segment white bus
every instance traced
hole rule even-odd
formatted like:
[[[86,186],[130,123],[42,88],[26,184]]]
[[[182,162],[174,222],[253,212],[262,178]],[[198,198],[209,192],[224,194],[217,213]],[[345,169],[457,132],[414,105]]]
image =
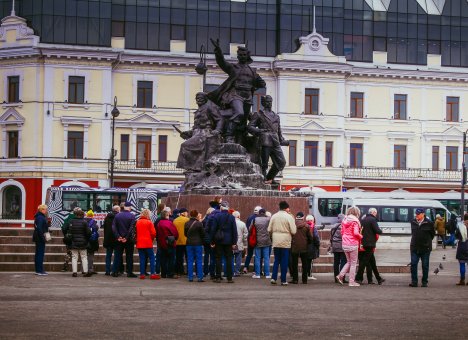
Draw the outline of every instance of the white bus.
[[[411,227],[410,222],[415,218],[415,210],[418,208],[423,208],[427,217],[431,220],[435,222],[435,217],[438,213],[448,221],[450,213],[439,201],[433,200],[388,199],[375,198],[344,198],[342,206],[342,211],[344,214],[350,206],[355,206],[359,207],[362,216],[368,213],[369,208],[376,208],[378,213],[377,217],[380,227],[384,234],[397,234],[406,235],[411,234]]]
[[[87,188],[72,186],[66,187],[52,187],[48,188],[46,196],[46,204],[48,205],[52,228],[60,228],[64,220],[75,207],[79,207],[86,212],[91,209],[94,213],[94,217],[100,225],[107,214],[111,211],[113,206],[128,201],[132,204],[132,209],[138,216],[140,211],[144,208],[150,209],[154,213],[156,210],[157,206],[170,190],[164,190],[149,188]]]
[[[400,199],[423,200],[434,200],[438,201],[452,213],[459,214],[461,195],[459,192],[453,191],[442,193],[416,193],[397,190],[390,192],[349,191],[347,192],[313,192],[309,198],[309,207],[310,213],[315,217],[317,225],[330,226],[338,222],[338,215],[341,211],[342,202],[344,198],[381,199]],[[465,211],[468,211],[466,204],[465,205]],[[467,196],[467,205],[468,203],[468,194]]]

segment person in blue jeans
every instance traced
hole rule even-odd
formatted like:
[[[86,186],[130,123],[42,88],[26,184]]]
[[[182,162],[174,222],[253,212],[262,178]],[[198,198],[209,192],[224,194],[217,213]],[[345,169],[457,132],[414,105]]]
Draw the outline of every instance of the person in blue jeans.
[[[189,282],[193,282],[193,265],[195,260],[198,282],[204,282],[203,277],[203,269],[202,265],[203,251],[203,245],[205,237],[205,232],[203,224],[201,222],[202,217],[200,213],[196,210],[192,210],[189,215],[190,217],[189,221],[186,222],[184,228],[184,234],[187,239],[186,243],[187,257],[187,274]]]
[[[268,227],[268,231],[272,236],[272,243],[274,254],[274,260],[273,271],[271,280],[271,284],[276,284],[279,266],[281,268],[281,285],[286,286],[287,284],[286,277],[289,261],[289,251],[291,247],[292,235],[296,234],[297,229],[295,223],[294,217],[291,215],[289,205],[286,201],[281,201],[279,204],[279,211],[272,216]]]
[[[111,273],[111,268],[112,256],[114,252],[115,244],[116,242],[114,234],[112,230],[112,225],[115,217],[120,211],[120,205],[114,205],[111,212],[105,217],[103,225],[104,233],[103,247],[106,249],[105,266],[105,275],[109,276]]]
[[[203,224],[205,233],[204,246],[204,253],[203,266],[204,276],[210,275],[210,279],[213,280],[215,279],[215,255],[214,248],[211,246],[209,238],[210,233],[211,221],[215,214],[220,212],[211,206],[206,212],[205,218],[203,220]]]
[[[45,276],[49,274],[45,272],[43,264],[45,252],[46,240],[44,235],[48,230],[48,223],[46,218],[48,207],[42,204],[38,206],[37,212],[35,215],[34,224],[33,241],[36,245],[35,256],[35,274],[41,276]]]
[[[253,257],[255,248],[253,248],[248,245],[247,246],[247,253],[244,264],[243,272],[245,275],[248,271],[252,257]],[[257,216],[259,212],[262,207],[260,206],[256,206],[252,215],[249,216],[246,221],[246,226],[249,231],[249,229],[253,221]]]
[[[265,276],[267,279],[271,279],[270,272],[270,252],[271,240],[270,235],[268,231],[268,227],[270,222],[270,217],[266,216],[266,210],[262,208],[259,210],[258,214],[253,221],[250,228],[250,232],[254,228],[256,229],[257,243],[254,251],[255,255],[254,262],[254,268],[255,272],[252,278],[256,279],[260,279],[261,275],[261,261],[263,258],[263,264]]]
[[[422,283],[421,287],[428,287],[428,278],[430,254],[432,250],[432,241],[435,235],[434,223],[425,216],[425,210],[422,208],[417,208],[415,212],[415,217],[411,222],[411,242],[410,246],[411,256],[411,280],[410,287],[418,287],[418,266],[419,260],[421,260],[423,273],[422,278]]]

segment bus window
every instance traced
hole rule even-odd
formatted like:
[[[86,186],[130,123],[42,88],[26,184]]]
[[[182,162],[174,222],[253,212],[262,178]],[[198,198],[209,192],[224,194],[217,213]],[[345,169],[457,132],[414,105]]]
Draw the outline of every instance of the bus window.
[[[394,222],[396,217],[395,208],[391,207],[383,207],[381,211],[382,211],[381,216],[381,221],[384,222]]]
[[[94,212],[108,212],[112,211],[112,207],[115,205],[119,205],[121,201],[120,195],[116,194],[95,194],[94,207]]]
[[[63,192],[63,196],[62,200],[63,208],[62,210],[68,211],[72,211],[74,208],[78,207],[85,211],[89,210],[91,208],[90,195],[89,193],[69,192]]]
[[[398,216],[397,221],[400,222],[409,222],[410,220],[410,215],[409,208],[398,208]]]
[[[320,214],[324,217],[336,217],[339,215],[342,203],[342,199],[324,198],[319,198],[318,201],[318,209]]]
[[[426,208],[425,211],[425,216],[432,221],[435,221],[435,217],[434,210],[433,208]]]

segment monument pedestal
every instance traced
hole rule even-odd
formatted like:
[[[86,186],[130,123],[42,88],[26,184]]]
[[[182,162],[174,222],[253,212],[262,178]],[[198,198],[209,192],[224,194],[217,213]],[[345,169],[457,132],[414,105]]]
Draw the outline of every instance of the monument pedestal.
[[[191,191],[180,193],[170,193],[163,201],[165,204],[173,209],[183,207],[192,210],[197,210],[204,216],[209,207],[209,202],[213,200],[215,196],[221,196],[224,201],[228,201],[231,209],[238,210],[241,214],[241,219],[244,220],[253,213],[254,206],[260,206],[273,214],[279,210],[279,201],[286,201],[290,205],[291,213],[295,214],[301,210],[306,216],[309,212],[309,197],[300,197],[290,196],[289,192],[284,192],[273,190],[252,190],[220,189],[197,189]]]

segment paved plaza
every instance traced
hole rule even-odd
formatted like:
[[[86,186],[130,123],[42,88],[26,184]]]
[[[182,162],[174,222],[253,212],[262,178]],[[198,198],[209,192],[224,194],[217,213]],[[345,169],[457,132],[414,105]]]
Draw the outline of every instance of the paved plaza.
[[[433,251],[429,288],[408,288],[409,274],[387,274],[385,285],[365,285],[355,288],[335,284],[331,274],[317,274],[318,280],[305,285],[273,286],[265,279],[255,280],[245,276],[236,279],[234,284],[222,283],[190,283],[185,279],[156,281],[108,277],[100,274],[91,278],[72,278],[70,273],[52,273],[46,277],[38,277],[30,273],[0,273],[0,339],[91,338],[116,339],[173,338],[210,339],[214,338],[237,339],[273,339],[408,338],[434,339],[465,338],[468,330],[468,287],[455,287],[458,276],[453,249]],[[432,272],[440,261],[444,268],[437,276]],[[446,253],[446,261],[440,259]]]

